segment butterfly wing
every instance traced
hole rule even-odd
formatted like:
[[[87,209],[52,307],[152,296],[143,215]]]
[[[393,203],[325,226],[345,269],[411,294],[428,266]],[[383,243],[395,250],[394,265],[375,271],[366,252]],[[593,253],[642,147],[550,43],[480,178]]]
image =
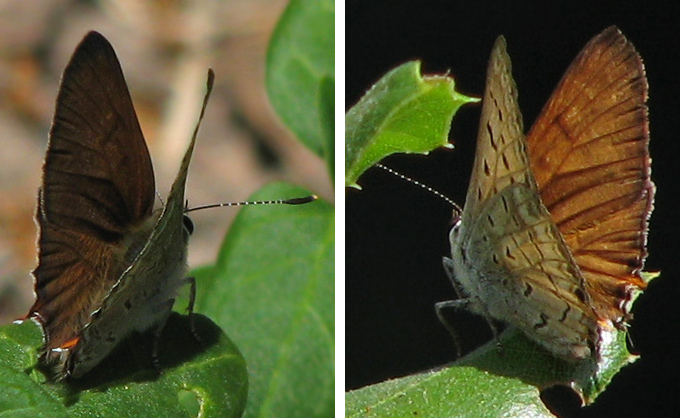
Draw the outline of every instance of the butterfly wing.
[[[568,249],[545,207],[540,200],[537,187],[529,165],[515,85],[504,40],[501,36],[494,46],[489,65],[475,161],[461,222],[452,231],[453,280],[459,283],[471,301],[471,309],[483,315],[511,323],[558,356],[571,360],[586,358],[597,349],[599,334],[593,311],[589,303],[584,281]]]
[[[472,223],[487,200],[505,187],[518,182],[526,183],[533,182],[528,167],[528,161],[524,147],[523,120],[518,108],[516,87],[510,71],[510,62],[506,52],[504,37],[499,37],[494,46],[488,67],[486,90],[483,101],[476,152],[462,220],[462,228]]]
[[[81,377],[99,363],[123,339],[133,331],[145,331],[150,328],[157,327],[157,332],[161,330],[171,311],[178,288],[187,282],[186,276],[187,266],[187,248],[190,232],[185,223],[184,207],[185,188],[188,170],[199,127],[205,111],[214,80],[214,73],[210,70],[208,74],[207,89],[199,120],[165,205],[157,220],[147,241],[130,266],[111,289],[99,308],[92,315],[92,319],[86,326],[82,333],[81,342],[73,351],[67,363],[68,373],[75,378]]]
[[[63,74],[52,127],[50,133],[36,218],[40,229],[38,266],[34,271],[37,299],[29,313],[38,317],[44,326],[47,340],[46,351],[50,362],[53,349],[71,344],[109,289],[118,278],[125,264],[124,235],[151,215],[154,198],[154,177],[150,158],[119,63],[111,46],[105,38],[96,32],[90,32],[78,46]]]
[[[646,254],[647,220],[652,209],[654,186],[650,179],[649,134],[646,102],[647,84],[640,56],[616,27],[610,27],[589,42],[570,66],[527,137],[530,160],[543,202],[560,230],[584,276],[598,316],[618,323],[627,318],[627,305],[633,289],[646,287],[640,276]]]

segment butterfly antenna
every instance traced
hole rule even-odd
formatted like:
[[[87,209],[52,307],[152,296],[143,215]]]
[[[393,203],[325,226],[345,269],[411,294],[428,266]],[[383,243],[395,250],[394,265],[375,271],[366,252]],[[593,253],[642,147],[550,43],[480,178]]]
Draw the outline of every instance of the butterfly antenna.
[[[319,196],[313,195],[303,197],[287,199],[256,201],[249,201],[233,202],[205,205],[186,209],[185,213],[193,211],[213,208],[222,207],[247,206],[250,205],[268,205],[277,204],[298,205],[312,202],[318,199]]]
[[[422,188],[446,201],[452,206],[453,206],[456,213],[456,216],[460,216],[462,213],[462,208],[456,203],[451,199],[440,192],[416,180],[402,174],[382,164],[378,163],[375,166],[380,168],[406,181]]]

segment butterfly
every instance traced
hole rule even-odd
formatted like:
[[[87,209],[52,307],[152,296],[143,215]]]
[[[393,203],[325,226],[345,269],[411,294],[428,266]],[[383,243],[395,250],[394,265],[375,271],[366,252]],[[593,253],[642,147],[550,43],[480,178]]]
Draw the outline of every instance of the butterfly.
[[[623,329],[632,316],[629,311],[632,292],[646,288],[640,275],[646,255],[647,222],[652,210],[655,188],[650,178],[651,162],[648,149],[647,84],[641,59],[633,46],[616,27],[610,27],[591,40],[574,60],[526,137],[517,99],[518,95],[504,38],[497,38],[489,62],[475,160],[464,208],[450,233],[451,258],[444,258],[445,269],[460,299],[437,303],[437,311],[445,307],[463,307],[490,320],[495,319],[512,325],[557,357],[572,362],[599,357],[602,330]]]
[[[81,377],[98,364],[131,332],[153,329],[159,335],[171,311],[178,288],[191,283],[191,301],[195,293],[195,283],[187,276],[187,243],[194,226],[185,214],[184,192],[188,168],[198,130],[197,126],[164,206],[154,210],[155,186],[152,164],[120,65],[111,44],[98,32],[89,32],[77,47],[62,76],[44,164],[42,184],[39,192],[36,219],[40,231],[38,265],[34,271],[36,299],[28,314],[42,325],[46,340],[41,360],[54,371],[55,380]],[[206,93],[199,122],[202,118],[214,80],[214,74],[209,70]]]

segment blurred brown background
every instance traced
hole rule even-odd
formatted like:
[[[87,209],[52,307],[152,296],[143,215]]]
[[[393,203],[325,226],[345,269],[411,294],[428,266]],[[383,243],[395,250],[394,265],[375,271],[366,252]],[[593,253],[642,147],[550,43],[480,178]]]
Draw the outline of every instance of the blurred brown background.
[[[53,0],[4,1],[0,6],[0,324],[5,324],[26,313],[33,300],[31,271],[36,262],[36,232],[33,216],[45,148],[61,73],[76,45],[89,30],[98,30],[113,44],[122,66],[153,159],[158,192],[165,198],[195,124],[203,96],[207,69],[214,68],[216,83],[200,133],[189,174],[187,196],[191,205],[242,200],[266,183],[278,180],[296,183],[327,199],[332,199],[331,183],[322,161],[298,143],[275,116],[267,100],[264,85],[264,64],[269,35],[288,1],[282,0],[176,1],[101,0],[97,1]],[[192,214],[195,230],[189,247],[189,265],[194,266],[212,262],[237,209],[216,209]]]

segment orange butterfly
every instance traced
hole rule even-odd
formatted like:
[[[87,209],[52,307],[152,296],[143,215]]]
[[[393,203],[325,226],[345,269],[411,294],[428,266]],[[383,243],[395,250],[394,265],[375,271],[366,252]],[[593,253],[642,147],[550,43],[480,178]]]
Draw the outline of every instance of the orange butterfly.
[[[480,315],[510,323],[558,357],[572,361],[598,356],[601,331],[614,326],[622,329],[630,318],[629,308],[632,291],[646,287],[640,276],[646,254],[647,221],[652,209],[654,186],[650,178],[649,138],[646,101],[647,85],[642,62],[634,48],[616,27],[610,27],[589,42],[571,65],[526,138],[504,38],[498,37],[490,58],[474,166],[463,212],[451,232],[452,258],[444,258],[444,265],[461,300],[437,303],[437,309],[463,306]]]

